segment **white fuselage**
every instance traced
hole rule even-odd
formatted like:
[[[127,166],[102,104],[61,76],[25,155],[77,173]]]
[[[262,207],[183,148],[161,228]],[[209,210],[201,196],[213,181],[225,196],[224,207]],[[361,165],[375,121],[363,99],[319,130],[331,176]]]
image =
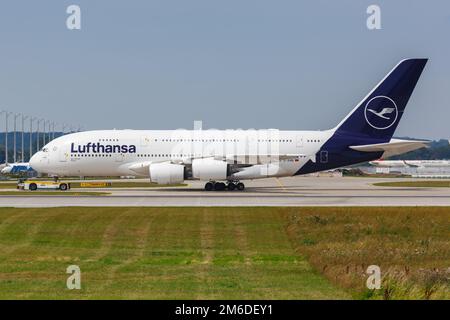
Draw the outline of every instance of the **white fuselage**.
[[[158,163],[177,163],[188,165],[194,160],[207,158],[221,160],[240,168],[226,178],[235,180],[263,178],[274,176],[292,176],[309,160],[314,159],[318,150],[332,134],[333,130],[321,131],[283,131],[271,130],[112,130],[80,132],[63,136],[50,142],[32,158],[31,164],[34,169],[42,173],[64,176],[113,176],[124,175],[149,176],[148,165]]]

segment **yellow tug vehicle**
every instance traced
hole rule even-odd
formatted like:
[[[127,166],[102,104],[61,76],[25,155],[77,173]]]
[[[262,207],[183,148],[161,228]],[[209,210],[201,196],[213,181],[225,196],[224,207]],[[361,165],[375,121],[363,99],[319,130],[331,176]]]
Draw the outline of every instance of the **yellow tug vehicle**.
[[[17,189],[22,190],[28,190],[32,191],[39,190],[58,190],[65,191],[70,189],[70,183],[65,182],[61,181],[51,181],[31,180],[19,180],[17,185]]]

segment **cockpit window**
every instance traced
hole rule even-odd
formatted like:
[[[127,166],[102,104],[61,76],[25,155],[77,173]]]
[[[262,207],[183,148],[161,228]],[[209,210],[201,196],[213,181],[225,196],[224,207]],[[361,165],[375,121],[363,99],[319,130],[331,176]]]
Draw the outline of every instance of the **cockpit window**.
[[[48,152],[48,148],[45,147],[43,148],[42,149],[43,152]]]

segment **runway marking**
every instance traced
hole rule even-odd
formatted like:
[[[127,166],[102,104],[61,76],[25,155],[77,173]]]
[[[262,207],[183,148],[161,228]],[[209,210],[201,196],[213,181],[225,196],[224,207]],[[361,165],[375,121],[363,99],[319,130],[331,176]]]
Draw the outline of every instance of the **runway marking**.
[[[277,178],[275,178],[275,179],[280,187],[285,191],[286,191],[286,189],[279,179]]]

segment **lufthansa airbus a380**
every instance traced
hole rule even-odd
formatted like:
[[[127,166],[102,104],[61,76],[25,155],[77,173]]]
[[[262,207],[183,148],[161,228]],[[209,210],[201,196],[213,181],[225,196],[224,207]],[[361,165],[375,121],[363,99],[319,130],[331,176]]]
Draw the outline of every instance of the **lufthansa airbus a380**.
[[[162,184],[179,183],[190,179],[205,181],[205,190],[244,190],[244,185],[241,180],[292,176],[327,170],[382,158],[414,150],[425,146],[427,142],[393,139],[392,137],[419,78],[428,59],[406,59],[397,64],[351,112],[334,128],[323,131],[238,130],[109,130],[80,132],[66,135],[51,141],[31,158],[30,165],[36,171],[57,176],[117,176],[128,175],[148,177],[151,182]]]

